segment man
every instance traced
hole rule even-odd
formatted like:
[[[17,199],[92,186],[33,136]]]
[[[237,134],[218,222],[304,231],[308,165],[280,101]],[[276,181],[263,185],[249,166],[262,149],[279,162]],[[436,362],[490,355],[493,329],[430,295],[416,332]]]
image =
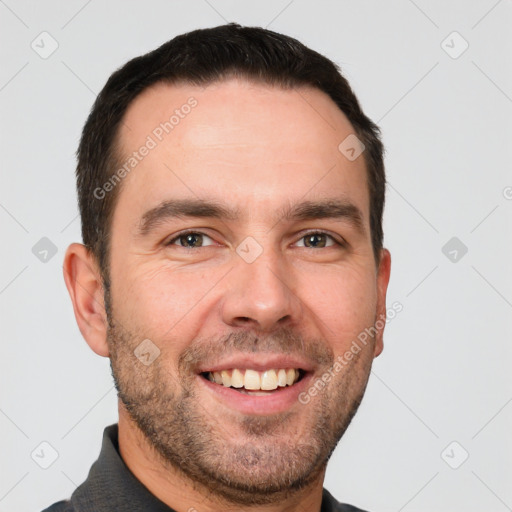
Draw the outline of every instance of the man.
[[[105,428],[101,453],[87,479],[68,500],[54,504],[47,511],[289,511],[352,511],[360,509],[340,504],[322,487],[327,461],[361,403],[373,360],[382,350],[391,255],[382,246],[382,217],[385,183],[382,146],[378,129],[363,113],[349,85],[332,62],[293,39],[270,31],[231,24],[181,35],[152,52],[131,61],[113,74],[99,95],[84,128],[78,152],[77,182],[84,244],[71,244],[64,259],[64,275],[81,333],[94,352],[110,359],[119,399],[119,424]]]

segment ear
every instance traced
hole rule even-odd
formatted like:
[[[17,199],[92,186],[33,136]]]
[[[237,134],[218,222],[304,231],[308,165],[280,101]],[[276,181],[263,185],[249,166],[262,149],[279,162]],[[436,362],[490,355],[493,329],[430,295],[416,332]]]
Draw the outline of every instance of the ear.
[[[381,249],[381,256],[377,276],[377,298],[376,323],[375,328],[377,329],[374,353],[374,357],[379,356],[383,350],[383,336],[386,319],[386,299],[387,289],[390,277],[391,263],[391,257],[390,252],[386,249]]]
[[[96,260],[90,251],[82,244],[74,243],[69,246],[65,255],[63,268],[64,272],[64,279],[73,304],[75,317],[79,328],[82,335],[92,350],[97,354],[105,357],[109,356],[107,341],[107,318],[104,305],[103,284]]]

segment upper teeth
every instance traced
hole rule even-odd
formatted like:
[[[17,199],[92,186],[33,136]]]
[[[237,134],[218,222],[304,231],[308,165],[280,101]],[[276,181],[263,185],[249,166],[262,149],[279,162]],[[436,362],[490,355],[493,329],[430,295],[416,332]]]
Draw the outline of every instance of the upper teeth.
[[[226,387],[242,388],[243,387],[248,390],[273,390],[281,387],[290,386],[299,379],[299,369],[270,369],[262,372],[250,369],[236,369],[211,372],[208,372],[208,379],[213,382],[220,384]]]

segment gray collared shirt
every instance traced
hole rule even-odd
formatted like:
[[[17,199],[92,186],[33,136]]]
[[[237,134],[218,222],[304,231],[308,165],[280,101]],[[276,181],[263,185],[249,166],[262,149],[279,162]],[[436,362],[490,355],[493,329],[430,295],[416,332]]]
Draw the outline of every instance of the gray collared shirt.
[[[113,424],[104,429],[102,447],[99,457],[92,466],[86,481],[76,489],[69,500],[59,501],[42,512],[123,512],[127,511],[148,512],[176,512],[154,496],[131,472],[125,464],[119,453],[118,440],[118,424]],[[337,502],[328,491],[324,488],[321,512],[365,512],[357,508]]]

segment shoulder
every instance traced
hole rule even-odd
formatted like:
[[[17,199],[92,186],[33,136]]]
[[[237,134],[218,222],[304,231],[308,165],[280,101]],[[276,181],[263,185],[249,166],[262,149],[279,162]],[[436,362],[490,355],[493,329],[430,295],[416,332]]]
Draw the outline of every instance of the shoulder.
[[[323,492],[323,496],[322,507],[321,512],[367,512],[351,505],[345,504],[338,502],[324,487]]]
[[[43,510],[42,512],[75,512],[75,508],[73,506],[70,501],[64,500],[55,503],[49,507]]]

